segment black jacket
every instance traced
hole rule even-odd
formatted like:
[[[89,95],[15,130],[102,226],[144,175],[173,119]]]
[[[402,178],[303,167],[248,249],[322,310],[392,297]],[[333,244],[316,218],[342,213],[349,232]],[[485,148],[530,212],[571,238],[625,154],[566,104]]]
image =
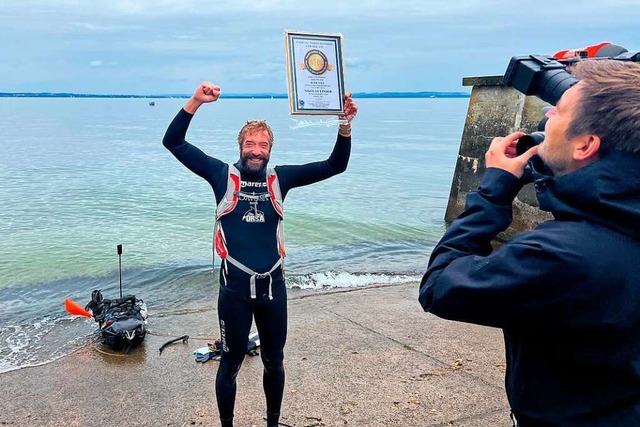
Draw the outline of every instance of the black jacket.
[[[506,171],[488,168],[478,191],[468,195],[465,210],[452,224],[432,253],[427,271],[421,283],[419,300],[424,310],[444,318],[503,328],[507,359],[506,388],[509,401],[522,426],[640,426],[640,155],[613,151],[601,159],[573,173],[557,178],[539,171],[540,159],[534,156],[534,182],[541,209],[552,212],[555,220],[545,222],[532,231],[520,234],[494,251],[490,241],[512,223],[511,203],[524,183]]]

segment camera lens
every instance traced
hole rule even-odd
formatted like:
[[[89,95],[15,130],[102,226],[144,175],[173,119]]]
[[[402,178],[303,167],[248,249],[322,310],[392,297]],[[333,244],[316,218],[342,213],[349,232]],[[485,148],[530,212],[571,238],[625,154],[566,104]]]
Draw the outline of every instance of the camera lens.
[[[577,78],[565,70],[557,69],[548,70],[543,73],[540,78],[540,84],[537,96],[541,99],[552,105],[556,105],[563,93],[577,82]]]
[[[514,88],[526,95],[535,95],[544,101],[554,106],[565,91],[578,81],[572,74],[567,71],[566,66],[551,57],[539,55],[530,55],[521,57],[513,57],[510,62],[506,72],[503,78],[503,84]]]
[[[544,132],[533,132],[533,133],[525,135],[519,138],[516,144],[516,151],[518,156],[521,155],[531,148],[543,142],[545,136]]]

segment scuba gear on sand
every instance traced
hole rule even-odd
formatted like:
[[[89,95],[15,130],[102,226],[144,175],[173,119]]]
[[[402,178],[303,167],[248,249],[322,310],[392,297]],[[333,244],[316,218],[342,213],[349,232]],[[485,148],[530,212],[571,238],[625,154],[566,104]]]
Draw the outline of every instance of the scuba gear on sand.
[[[168,346],[181,340],[183,344],[188,343],[189,337],[188,335],[183,335],[183,336],[176,338],[170,340],[164,343],[159,349],[159,353],[162,354],[163,350]]]
[[[126,354],[130,352],[132,348],[142,343],[146,335],[147,315],[147,307],[143,300],[131,295],[122,297],[122,266],[121,262],[122,244],[117,244],[117,251],[119,262],[119,282],[120,298],[114,299],[104,299],[101,290],[93,290],[90,301],[84,308],[90,310],[93,318],[99,325],[104,344],[114,350],[121,350]]]
[[[147,316],[147,309],[144,301],[131,295],[116,299],[104,299],[100,290],[94,290],[92,293],[92,300],[85,306],[86,310],[90,310],[95,321],[98,322],[104,344],[108,347],[114,350],[121,350],[125,353],[129,353],[131,349],[140,344],[144,339],[146,334]]]
[[[220,360],[222,352],[222,344],[220,340],[216,340],[213,344],[208,343],[207,347],[197,348],[199,349],[194,350],[195,361],[198,362],[205,363],[210,360]]]
[[[222,353],[222,341],[218,339],[213,343],[208,343],[207,347],[198,348],[194,352],[196,362],[205,363],[210,360],[220,360]],[[260,339],[257,331],[249,335],[247,345],[247,354],[251,356],[258,356],[257,348],[260,346]]]

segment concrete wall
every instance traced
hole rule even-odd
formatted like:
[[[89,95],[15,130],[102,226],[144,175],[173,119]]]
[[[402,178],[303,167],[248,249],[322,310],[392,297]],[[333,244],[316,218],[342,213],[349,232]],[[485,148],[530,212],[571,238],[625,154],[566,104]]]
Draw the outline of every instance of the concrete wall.
[[[473,86],[450,193],[445,219],[448,224],[463,211],[467,193],[477,189],[485,169],[484,155],[492,139],[497,136],[505,136],[516,131],[531,132],[535,131],[543,115],[542,108],[549,105],[533,96],[525,96],[514,89],[501,84],[502,76],[489,76],[467,78],[463,79],[463,86]],[[523,188],[514,201],[513,222],[509,229],[499,235],[498,240],[507,240],[516,233],[534,228],[538,223],[551,218],[550,214],[539,210],[533,185],[529,184]]]

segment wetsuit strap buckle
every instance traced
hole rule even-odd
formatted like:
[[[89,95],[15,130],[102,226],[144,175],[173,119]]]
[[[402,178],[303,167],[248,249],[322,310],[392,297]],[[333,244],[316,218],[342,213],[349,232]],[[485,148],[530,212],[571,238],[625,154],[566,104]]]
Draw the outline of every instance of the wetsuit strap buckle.
[[[251,299],[256,299],[256,278],[263,279],[269,277],[268,294],[269,301],[273,299],[272,294],[272,286],[273,280],[271,275],[281,264],[282,266],[283,259],[281,256],[278,260],[268,272],[263,273],[259,273],[247,267],[243,264],[236,260],[231,256],[227,256],[225,260],[238,268],[249,275],[250,275],[250,295]]]
[[[263,279],[269,276],[268,295],[269,300],[273,299],[271,290],[273,281],[270,272],[266,273],[259,273],[253,274],[250,278],[250,289],[251,299],[256,299],[257,295],[256,294],[256,279]]]

